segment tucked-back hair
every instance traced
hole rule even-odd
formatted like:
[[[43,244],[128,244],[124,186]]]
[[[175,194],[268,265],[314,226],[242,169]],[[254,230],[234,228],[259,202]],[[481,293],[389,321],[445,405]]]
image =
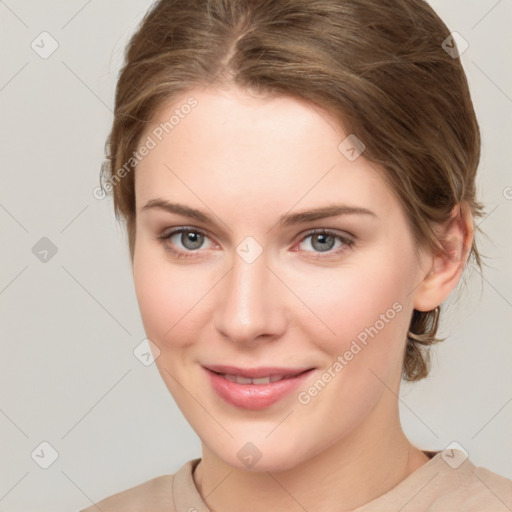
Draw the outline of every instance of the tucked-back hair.
[[[480,134],[461,61],[442,48],[451,32],[424,0],[159,0],[148,11],[126,49],[125,61],[117,83],[113,126],[106,144],[107,158],[101,172],[104,190],[112,190],[116,217],[125,221],[132,261],[136,236],[134,175],[137,161],[133,157],[141,141],[141,136],[158,111],[175,98],[196,87],[234,85],[254,93],[292,96],[325,108],[333,114],[347,133],[354,134],[365,144],[364,158],[385,168],[384,176],[400,201],[417,244],[439,250],[441,246],[433,230],[433,223],[448,221],[454,207],[465,203],[476,219],[484,213],[475,196],[475,176],[480,156]],[[412,381],[424,378],[429,372],[429,348],[436,340],[440,309],[427,312],[413,311],[403,363],[403,379]],[[474,240],[468,255],[481,268],[480,257]]]

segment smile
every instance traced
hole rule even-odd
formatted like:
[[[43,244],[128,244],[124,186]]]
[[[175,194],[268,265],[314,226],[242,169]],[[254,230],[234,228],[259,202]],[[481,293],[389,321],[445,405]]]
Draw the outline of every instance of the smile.
[[[210,385],[214,392],[225,402],[235,407],[244,409],[259,410],[267,408],[288,396],[307,379],[311,376],[315,369],[267,369],[246,370],[236,369],[236,374],[231,366],[229,371],[216,371],[211,367],[202,367],[206,374]]]

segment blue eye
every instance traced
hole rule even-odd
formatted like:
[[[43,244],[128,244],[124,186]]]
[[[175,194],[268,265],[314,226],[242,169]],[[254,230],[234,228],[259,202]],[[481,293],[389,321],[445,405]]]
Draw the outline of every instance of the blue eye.
[[[301,240],[301,244],[305,243],[306,240],[311,239],[309,244],[313,249],[313,251],[306,250],[306,252],[329,253],[335,253],[340,252],[332,249],[339,249],[343,250],[345,248],[350,247],[354,244],[354,240],[352,239],[327,230],[318,229],[309,233]]]
[[[193,254],[186,254],[197,252],[202,246],[208,237],[205,233],[199,230],[190,228],[180,228],[157,237],[164,243],[165,248],[179,258],[183,258],[193,256]],[[184,249],[175,249],[178,240]]]
[[[195,228],[182,227],[156,237],[164,244],[165,249],[178,259],[191,257],[195,257],[196,253],[200,253],[202,249],[212,248],[210,247],[204,247],[205,241],[211,241],[207,235],[202,231]],[[304,245],[309,238],[310,240],[309,245],[313,250],[303,248],[299,250],[309,253],[313,253],[319,256],[324,253],[328,256],[339,253],[354,245],[355,240],[350,238],[325,229],[318,229],[310,232],[303,236],[299,245]]]
[[[179,239],[181,243],[186,249],[191,250],[195,250],[199,249],[204,242],[205,234],[193,231],[187,231],[183,230],[179,233],[174,233],[181,235]]]

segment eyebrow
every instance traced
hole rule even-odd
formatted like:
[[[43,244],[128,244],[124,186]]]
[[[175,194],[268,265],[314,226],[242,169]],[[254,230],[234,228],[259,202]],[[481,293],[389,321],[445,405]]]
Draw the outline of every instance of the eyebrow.
[[[376,213],[366,208],[344,205],[333,204],[323,207],[290,214],[286,214],[280,217],[277,223],[282,226],[290,226],[294,225],[342,215],[367,215],[377,218]],[[159,209],[188,217],[209,225],[216,225],[213,215],[181,204],[169,202],[163,199],[158,198],[149,200],[142,208],[141,212],[153,209]]]

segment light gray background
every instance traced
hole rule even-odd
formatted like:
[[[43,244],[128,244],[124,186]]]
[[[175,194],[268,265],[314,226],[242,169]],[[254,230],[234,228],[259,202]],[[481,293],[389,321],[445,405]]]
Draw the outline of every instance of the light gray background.
[[[54,0],[49,2],[10,0],[0,2],[0,51],[1,165],[0,222],[2,237],[0,288],[2,360],[1,366],[0,431],[2,446],[0,473],[0,511],[65,511],[86,507],[96,500],[162,474],[172,473],[186,461],[201,454],[199,441],[173,402],[154,365],[145,368],[131,352],[145,337],[133,288],[126,237],[114,217],[111,199],[96,200],[91,193],[97,185],[105,140],[111,124],[115,82],[125,43],[151,2],[147,0],[112,1]],[[450,308],[450,318],[444,320],[442,332],[450,338],[435,350],[431,377],[417,384],[404,384],[400,399],[404,429],[414,443],[425,449],[440,450],[455,440],[468,451],[472,461],[512,479],[512,285],[511,264],[512,178],[511,174],[512,76],[510,71],[512,0],[434,0],[432,4],[451,29],[460,33],[470,44],[463,57],[483,135],[483,154],[480,168],[479,191],[489,214],[481,223],[490,240],[480,239],[481,249],[488,257],[483,282],[476,273],[469,277],[464,296]],[[49,32],[60,46],[48,59],[42,59],[30,46],[43,30]],[[45,440],[60,454],[48,469],[42,469],[30,455]],[[31,248],[43,237],[49,238],[59,251],[45,263],[36,258]],[[38,449],[34,458],[40,462],[51,452]]]

